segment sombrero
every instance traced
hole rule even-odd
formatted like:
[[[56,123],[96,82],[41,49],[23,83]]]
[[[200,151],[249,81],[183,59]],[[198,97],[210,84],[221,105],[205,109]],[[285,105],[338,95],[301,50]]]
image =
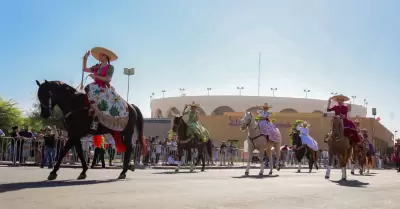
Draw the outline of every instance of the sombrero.
[[[97,60],[99,60],[100,54],[102,54],[106,55],[109,59],[110,63],[112,61],[114,61],[118,59],[118,57],[115,53],[108,49],[101,47],[95,47],[91,49],[91,55]]]
[[[264,103],[264,105],[261,105],[257,107],[266,108],[271,108],[273,107],[268,104],[268,103]]]
[[[346,96],[345,96],[342,94],[338,95],[336,95],[332,97],[332,100],[337,102],[337,101],[341,99],[342,100],[347,101],[351,100]]]
[[[199,104],[198,104],[193,101],[191,104],[187,104],[187,106],[189,106],[194,107],[192,106],[198,107],[201,105]]]

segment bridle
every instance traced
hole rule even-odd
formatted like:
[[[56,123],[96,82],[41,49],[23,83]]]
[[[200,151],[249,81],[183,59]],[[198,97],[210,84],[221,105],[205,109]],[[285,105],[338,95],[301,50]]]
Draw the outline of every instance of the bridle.
[[[53,115],[54,110],[53,112],[52,99],[52,93],[53,92],[49,91],[49,96],[48,105],[41,104],[43,103],[41,101],[40,103],[41,107],[49,111],[50,115],[50,116],[54,116]]]
[[[260,133],[260,134],[254,137],[252,137],[248,136],[248,139],[252,142],[253,146],[254,148],[255,146],[254,141],[252,141],[262,136],[264,135]],[[253,115],[250,113],[249,112],[250,117],[248,122],[246,124],[245,122],[245,127],[248,128],[248,127],[253,120]],[[256,126],[255,130],[259,127],[257,126]]]

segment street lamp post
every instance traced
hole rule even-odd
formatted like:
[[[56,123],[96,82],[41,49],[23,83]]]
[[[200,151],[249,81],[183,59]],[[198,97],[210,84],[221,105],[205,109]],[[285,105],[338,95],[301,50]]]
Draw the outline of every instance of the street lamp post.
[[[363,103],[365,107],[367,103],[367,99],[365,99],[362,101],[365,103]]]
[[[351,96],[352,100],[353,105],[354,103],[354,99],[355,101],[356,96]]]
[[[311,91],[308,89],[304,89],[305,94],[305,98],[308,98],[308,93]]]
[[[163,97],[164,99],[164,95],[166,91],[167,90],[162,90],[161,92],[162,92]]]
[[[337,95],[339,93],[335,92],[331,92],[331,96]]]
[[[208,96],[210,95],[210,90],[213,88],[207,88]]]
[[[184,96],[184,93],[185,89],[183,88],[178,89],[180,90],[181,94],[181,96]]]
[[[394,135],[394,140],[396,140],[396,137],[398,130],[395,130]]]
[[[241,96],[242,90],[245,88],[243,87],[237,87],[237,88],[239,91],[239,96]]]
[[[275,88],[271,88],[272,94],[273,92],[273,97],[275,97],[275,92],[279,89]]]
[[[130,76],[135,74],[135,69],[133,68],[124,68],[124,74],[128,76],[128,82],[127,97],[127,103],[129,103],[129,92],[130,86],[129,88],[130,84]]]

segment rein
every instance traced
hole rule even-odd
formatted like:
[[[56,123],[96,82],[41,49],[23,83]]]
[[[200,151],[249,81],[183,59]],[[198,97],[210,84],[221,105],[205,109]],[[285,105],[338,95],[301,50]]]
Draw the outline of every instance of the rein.
[[[251,142],[254,148],[255,148],[254,140],[262,136],[264,136],[264,135],[260,133],[260,134],[254,137],[252,137],[248,136],[248,138]],[[248,128],[251,123],[253,119],[253,118],[252,114],[251,117],[248,123],[247,123],[244,125]],[[258,128],[256,127],[254,130],[255,130]]]

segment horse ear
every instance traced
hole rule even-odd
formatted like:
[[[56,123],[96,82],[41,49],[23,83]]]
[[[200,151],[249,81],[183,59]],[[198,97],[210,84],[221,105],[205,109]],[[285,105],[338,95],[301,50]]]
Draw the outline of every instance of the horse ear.
[[[39,81],[37,80],[36,79],[36,83],[39,87],[41,85]]]
[[[46,81],[45,79],[45,83],[48,83],[47,79]]]

